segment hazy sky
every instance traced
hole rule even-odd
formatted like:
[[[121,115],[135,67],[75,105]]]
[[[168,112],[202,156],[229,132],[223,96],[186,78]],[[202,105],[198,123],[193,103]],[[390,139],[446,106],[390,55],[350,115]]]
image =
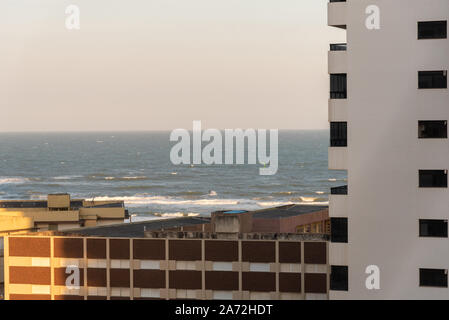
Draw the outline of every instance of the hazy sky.
[[[345,42],[345,32],[327,26],[327,0],[59,0],[0,0],[0,106],[2,113],[0,131],[169,130],[177,128],[192,128],[192,120],[201,120],[204,128],[254,128],[305,129],[327,128],[327,106],[328,92],[327,57],[328,45],[332,42]],[[70,4],[78,5],[81,11],[81,27],[79,31],[67,30],[65,9]]]

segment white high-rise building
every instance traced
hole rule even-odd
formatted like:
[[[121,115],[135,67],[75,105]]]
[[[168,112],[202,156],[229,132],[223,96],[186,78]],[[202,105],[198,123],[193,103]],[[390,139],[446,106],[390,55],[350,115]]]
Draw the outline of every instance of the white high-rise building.
[[[449,41],[447,37],[447,21],[449,17],[449,0],[331,0],[328,6],[328,26],[347,29],[347,44],[332,45],[329,54],[330,93],[329,108],[329,119],[331,126],[331,146],[329,150],[329,169],[348,171],[348,186],[333,189],[330,199],[330,211],[332,231],[329,260],[331,265],[330,299],[449,299],[448,277],[449,257],[448,221],[449,217],[449,192],[448,188],[449,148],[447,125],[449,118],[449,92],[447,88],[447,71],[449,67]]]

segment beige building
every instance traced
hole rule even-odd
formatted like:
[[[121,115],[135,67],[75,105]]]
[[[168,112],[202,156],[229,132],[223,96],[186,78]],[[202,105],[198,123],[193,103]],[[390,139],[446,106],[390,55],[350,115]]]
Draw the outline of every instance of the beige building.
[[[331,276],[330,299],[449,299],[448,280],[449,258],[448,222],[449,216],[449,195],[447,171],[449,167],[449,143],[447,137],[447,122],[449,118],[449,93],[447,87],[447,71],[449,67],[449,42],[447,38],[447,22],[449,15],[449,2],[445,0],[355,0],[341,1],[331,0],[328,6],[328,25],[346,30],[348,44],[333,44],[329,53],[330,90],[329,115],[331,130],[331,145],[329,149],[329,168],[348,171],[348,187],[334,189],[330,199],[331,236],[330,251]],[[370,282],[365,284],[369,275],[374,275]]]
[[[122,222],[127,218],[127,211],[124,207],[124,203],[120,201],[91,201],[79,199],[70,199],[70,195],[66,194],[55,194],[48,195],[48,199],[39,201],[31,200],[17,200],[13,201],[7,200],[0,201],[0,300],[3,296],[4,268],[4,258],[3,237],[8,235],[15,234],[27,233],[35,231],[60,230],[114,224]]]
[[[30,231],[63,230],[76,228],[121,223],[127,216],[123,201],[94,201],[79,199],[71,199],[69,194],[50,194],[47,200],[4,200],[0,201],[0,232],[13,232],[26,230]]]
[[[209,219],[197,218],[169,219],[80,229],[76,231],[50,232],[31,235],[14,235],[5,237],[5,291],[7,300],[128,300],[157,299],[230,299],[277,300],[328,299],[329,270],[327,237],[323,235],[268,233],[241,233],[238,216],[229,215],[226,219],[216,219],[210,231],[205,231]]]

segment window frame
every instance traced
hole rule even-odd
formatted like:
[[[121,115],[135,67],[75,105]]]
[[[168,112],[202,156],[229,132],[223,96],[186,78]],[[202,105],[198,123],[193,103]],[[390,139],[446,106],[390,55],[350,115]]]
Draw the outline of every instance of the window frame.
[[[418,123],[418,139],[447,139],[448,137],[448,121],[446,120],[419,120]],[[422,130],[421,131],[421,126],[425,126],[426,125],[430,126],[427,130],[428,133],[430,131],[426,137],[422,134],[426,131]],[[442,130],[444,130],[442,135],[438,136],[439,135],[431,136],[432,135],[430,134],[438,131],[442,128],[445,128]],[[441,124],[441,128],[430,128],[431,123],[432,124],[436,124],[434,125]]]
[[[447,70],[421,70],[423,71],[418,71],[418,89],[422,90],[435,89],[446,89],[448,88],[447,83]],[[436,80],[439,73],[442,73],[443,77],[443,85],[441,86],[437,86],[438,81]],[[423,84],[427,82],[423,80],[423,77],[432,77],[431,80],[431,86],[423,86]]]
[[[448,238],[449,229],[448,226],[448,220],[442,219],[419,219],[419,237],[422,238]],[[426,222],[428,223],[432,223],[440,222],[444,224],[445,225],[443,233],[439,235],[437,234],[429,234],[431,233],[427,231],[428,235],[424,234],[423,229],[423,227]]]
[[[348,266],[339,266],[333,265],[331,266],[330,279],[330,290],[335,291],[348,291],[349,289],[349,270]],[[342,279],[338,279],[341,281],[336,281],[335,276],[336,273],[337,275],[336,269],[339,269],[342,273],[343,271],[343,275]],[[341,273],[337,274],[341,275]]]
[[[446,269],[438,269],[424,268],[420,268],[419,271],[419,286],[422,287],[441,288],[448,288],[448,270]],[[445,277],[445,280],[443,280],[443,284],[442,285],[438,285],[430,283],[424,283],[423,274],[425,272],[431,272],[431,271],[443,273]]]
[[[330,99],[347,99],[347,92],[348,88],[347,73],[331,73],[329,79],[330,77]],[[335,89],[339,89],[340,90],[335,90]]]
[[[447,20],[437,20],[433,21],[418,21],[417,24],[417,34],[418,40],[430,40],[447,39]],[[445,28],[445,30],[441,36],[436,35],[434,36],[426,36],[422,35],[423,31],[422,28],[427,25],[428,30],[423,30],[429,32],[432,29],[428,27],[428,26],[432,24],[443,24]],[[438,28],[442,26],[438,26]]]
[[[330,239],[332,243],[348,243],[348,229],[349,231],[348,224],[348,218],[344,217],[332,217],[331,219],[330,217],[331,229],[331,234]],[[341,232],[344,227],[344,232]],[[333,232],[337,230],[340,232]],[[339,224],[335,224],[339,222],[341,223]]]
[[[330,147],[347,147],[348,145],[348,126],[347,122],[341,121],[330,122]]]
[[[432,188],[436,188],[441,189],[448,188],[448,170],[444,169],[431,169],[429,170],[425,169],[421,169],[423,170],[419,170],[419,188],[427,189]],[[441,185],[434,183],[435,181],[435,177],[433,177],[433,184],[431,185],[425,185],[423,181],[422,180],[423,176],[422,175],[426,173],[430,174],[431,173],[435,173],[437,172],[442,172],[444,173],[445,181]]]

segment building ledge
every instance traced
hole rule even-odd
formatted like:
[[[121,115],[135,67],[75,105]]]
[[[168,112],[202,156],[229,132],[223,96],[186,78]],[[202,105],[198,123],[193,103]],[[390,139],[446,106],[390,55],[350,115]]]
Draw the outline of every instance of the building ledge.
[[[348,169],[347,160],[347,147],[329,147],[328,151],[329,165],[329,169],[332,170],[346,170]]]
[[[345,2],[329,2],[328,5],[328,25],[331,26],[346,29],[347,21],[347,2],[343,1]]]

